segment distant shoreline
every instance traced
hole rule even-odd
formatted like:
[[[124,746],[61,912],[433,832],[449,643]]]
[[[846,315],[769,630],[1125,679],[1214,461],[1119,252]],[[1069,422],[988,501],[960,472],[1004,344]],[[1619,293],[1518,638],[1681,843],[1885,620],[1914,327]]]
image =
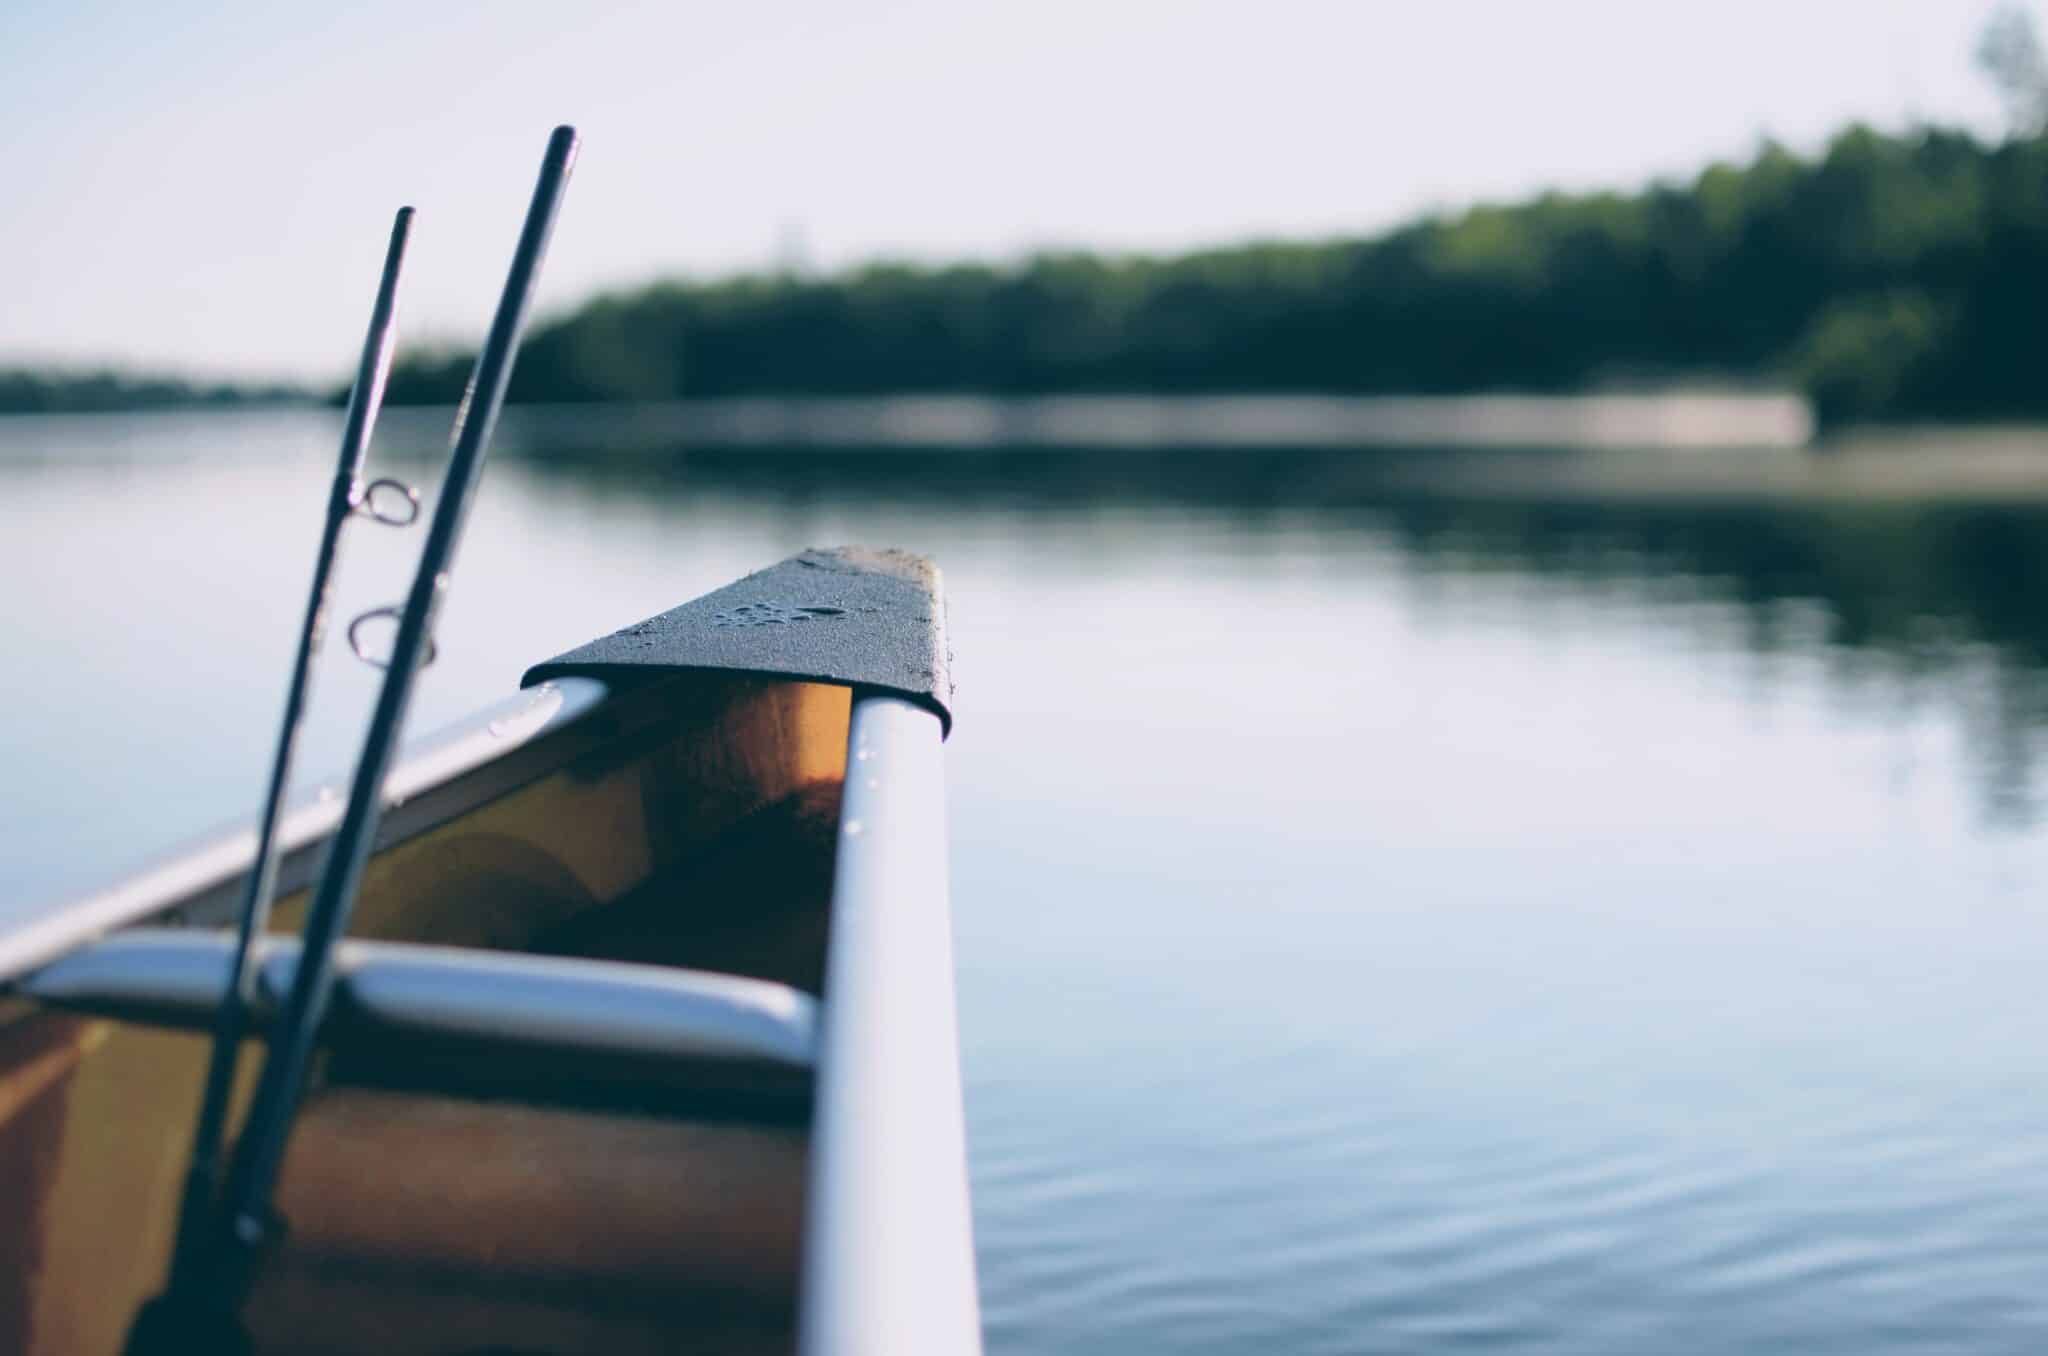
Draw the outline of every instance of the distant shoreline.
[[[733,398],[609,405],[531,405],[519,407],[514,435],[537,444],[599,443],[618,448],[698,444],[744,447],[1031,449],[1212,448],[1332,449],[1431,445],[1474,448],[1551,447],[1787,448],[1804,446],[1813,435],[1812,413],[1799,395],[1681,391],[1659,394],[1368,396],[1318,394],[969,396],[921,394],[868,397]]]
[[[1721,502],[1738,505],[2048,503],[2048,423],[1899,424],[1829,432],[1806,445],[1732,436],[1797,409],[1797,397],[1689,395],[1671,398],[1494,397],[1468,403],[1443,398],[1277,401],[1270,397],[1173,400],[1121,398],[762,400],[508,407],[498,434],[499,455],[553,472],[643,485],[677,475],[694,484],[775,487],[858,486],[871,493],[980,497],[1011,492],[1335,506],[1393,496],[1534,503]],[[181,455],[202,456],[218,446],[274,445],[279,455],[327,457],[342,414],[329,406],[235,406],[0,418],[0,464],[120,462],[128,447],[170,433]],[[412,406],[389,410],[378,428],[379,457],[431,466],[444,454],[452,407]],[[1514,429],[1549,423],[1548,441],[1485,436],[1502,410],[1515,411]],[[1642,436],[1616,440],[1629,418]],[[238,431],[250,419],[276,426]]]
[[[1431,446],[1508,449],[1529,447],[1785,449],[1807,445],[1815,423],[1805,400],[1793,393],[1680,390],[1638,393],[1357,396],[1310,394],[988,396],[920,393],[843,397],[753,397],[655,402],[533,404],[509,406],[503,437],[532,450],[574,446],[622,453],[680,447],[1119,450],[1123,449],[1326,449]],[[431,447],[444,438],[452,405],[406,405],[384,411],[380,435],[401,445]],[[316,403],[255,400],[98,411],[37,411],[28,416],[136,415],[275,410]]]
[[[157,374],[108,370],[80,372],[0,367],[0,414],[76,414],[146,412],[185,408],[303,405],[318,404],[323,397],[311,388],[284,384],[210,383]]]
[[[2048,296],[2048,134],[1985,142],[1966,132],[1925,126],[1897,136],[1851,126],[1813,158],[1766,143],[1747,164],[1723,163],[1631,193],[1554,194],[1422,219],[1368,238],[1255,242],[1161,258],[1065,252],[1007,264],[869,265],[818,278],[790,273],[701,281],[675,278],[596,298],[533,327],[511,380],[512,403],[662,406],[676,401],[890,399],[907,390],[966,400],[1154,399],[1463,400],[1497,389],[1560,394],[1748,383],[1798,392],[1819,427],[2048,417],[2048,392],[2033,354]],[[0,412],[339,401],[336,390],[201,384],[158,376],[0,370]],[[392,406],[451,403],[462,393],[474,359],[458,347],[401,353],[387,388]]]

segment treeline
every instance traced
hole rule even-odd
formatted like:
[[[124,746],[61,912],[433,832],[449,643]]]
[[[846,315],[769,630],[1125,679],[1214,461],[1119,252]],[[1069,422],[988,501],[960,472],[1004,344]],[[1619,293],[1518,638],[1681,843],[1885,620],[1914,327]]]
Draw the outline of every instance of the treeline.
[[[93,413],[177,407],[302,402],[315,398],[304,389],[281,386],[250,387],[225,384],[197,384],[180,379],[124,375],[112,372],[62,373],[24,369],[0,369],[0,413]]]
[[[831,278],[755,277],[712,283],[669,282],[599,299],[533,332],[515,374],[514,400],[560,402],[883,392],[1269,392],[1450,393],[1488,390],[1565,391],[1602,383],[1707,380],[1787,382],[1810,393],[1824,419],[2048,415],[2048,384],[2036,370],[2036,333],[2048,311],[2048,141],[2032,136],[1988,145],[1963,132],[1929,129],[1898,137],[1855,127],[1811,159],[1768,144],[1748,165],[1715,164],[1691,180],[1628,194],[1561,195],[1426,219],[1371,239],[1250,245],[1161,259],[1048,254],[1013,267],[875,265]],[[466,355],[413,353],[401,361],[390,392],[399,401],[454,401],[469,367]]]
[[[1579,390],[1591,385],[1723,381],[1787,384],[1807,392],[1824,420],[2048,416],[2048,384],[2035,369],[2036,330],[2048,312],[2048,139],[2029,135],[1993,144],[1940,128],[1895,137],[1856,127],[1811,159],[1769,144],[1747,164],[1714,164],[1692,180],[1625,194],[1559,195],[1425,219],[1370,239],[1248,245],[1165,259],[1048,254],[1011,267],[875,265],[825,279],[761,276],[718,282],[668,282],[596,300],[533,331],[514,376],[513,400],[549,402],[642,401],[709,396],[917,392],[1400,393]],[[0,370],[0,411],[85,411],[303,398],[296,390],[195,385],[176,380]],[[394,371],[389,398],[402,404],[457,400],[471,361],[465,353],[409,352]]]

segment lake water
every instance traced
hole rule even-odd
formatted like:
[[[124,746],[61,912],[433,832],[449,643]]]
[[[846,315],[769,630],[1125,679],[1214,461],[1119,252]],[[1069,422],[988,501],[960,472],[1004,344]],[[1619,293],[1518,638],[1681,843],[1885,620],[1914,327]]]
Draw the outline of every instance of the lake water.
[[[990,1350],[1000,1356],[1171,1353],[2037,1352],[2048,1348],[2048,787],[2048,445],[2021,437],[1963,459],[1939,433],[1862,453],[1544,452],[736,450],[602,455],[512,429],[486,481],[415,719],[433,725],[512,689],[525,665],[816,543],[900,544],[937,556],[947,576],[961,699],[950,759],[953,876],[976,1220]],[[331,455],[332,418],[311,412],[1,422],[0,910],[85,885],[248,808],[259,785]],[[322,671],[308,770],[345,769],[375,678],[338,656]],[[398,598],[419,537],[361,528],[348,540],[341,612]]]

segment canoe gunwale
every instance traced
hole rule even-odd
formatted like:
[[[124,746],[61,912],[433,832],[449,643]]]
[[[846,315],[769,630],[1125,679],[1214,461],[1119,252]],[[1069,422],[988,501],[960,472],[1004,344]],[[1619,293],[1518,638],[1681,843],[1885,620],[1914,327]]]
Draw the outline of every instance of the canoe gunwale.
[[[975,1356],[983,1347],[969,1197],[946,854],[943,724],[933,711],[892,694],[856,692],[849,726],[846,779],[817,1061],[797,1339],[798,1356],[842,1356],[857,1352],[928,1352]]]
[[[408,746],[385,783],[391,801],[378,836],[377,850],[427,830],[511,790],[574,754],[555,737],[608,705],[611,689],[599,680],[580,676],[505,698]],[[0,984],[7,983],[107,933],[148,920],[222,926],[232,921],[236,894],[255,854],[255,826],[239,821],[171,851],[105,889],[32,911],[29,922],[0,931]],[[279,827],[279,897],[306,886],[316,870],[323,845],[340,820],[339,779],[328,779],[293,797]]]

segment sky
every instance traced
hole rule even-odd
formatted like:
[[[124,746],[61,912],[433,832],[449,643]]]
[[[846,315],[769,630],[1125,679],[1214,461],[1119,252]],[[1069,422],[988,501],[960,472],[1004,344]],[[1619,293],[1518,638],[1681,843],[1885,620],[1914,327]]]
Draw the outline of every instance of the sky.
[[[207,377],[344,381],[359,344],[392,211],[409,202],[420,214],[399,308],[407,339],[464,343],[485,326],[549,128],[573,122],[585,142],[539,295],[542,314],[559,313],[604,290],[795,264],[823,270],[872,259],[1009,259],[1045,247],[1161,252],[1243,239],[1365,234],[1419,214],[1555,188],[1626,188],[1750,153],[1767,136],[1810,151],[1852,119],[1897,129],[1918,118],[1997,132],[1998,107],[1971,56],[1992,0],[1239,0],[1044,0],[989,5],[963,0],[682,0],[637,4],[359,0],[349,5],[12,0],[0,6],[0,141],[10,188],[0,212],[0,362],[127,365]]]

